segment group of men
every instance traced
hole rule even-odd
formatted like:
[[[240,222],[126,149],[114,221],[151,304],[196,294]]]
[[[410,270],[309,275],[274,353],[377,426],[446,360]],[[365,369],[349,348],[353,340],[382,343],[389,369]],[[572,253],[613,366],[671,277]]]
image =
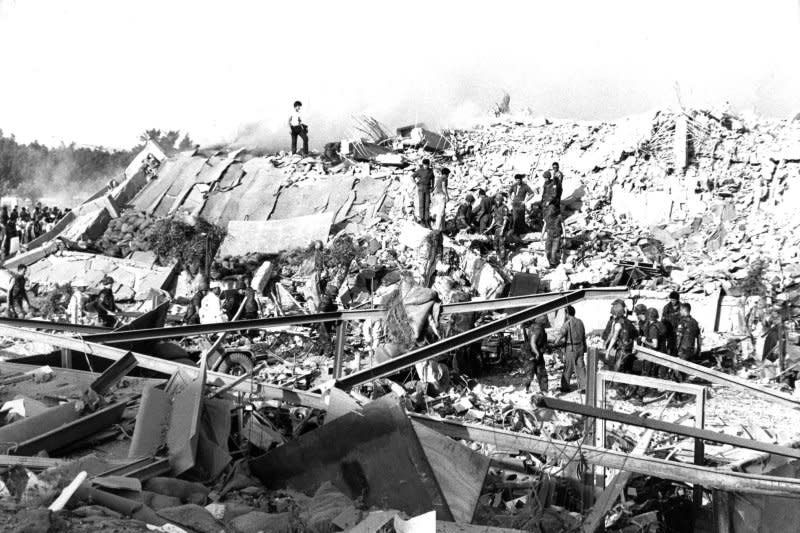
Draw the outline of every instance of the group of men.
[[[519,237],[529,230],[529,213],[526,206],[535,193],[524,180],[527,174],[517,173],[514,177],[514,183],[507,192],[498,192],[493,196],[487,196],[485,189],[481,188],[476,189],[477,198],[471,193],[467,194],[457,209],[453,230],[493,236],[494,250],[502,262],[506,259],[508,244],[518,241]],[[556,161],[550,170],[543,172],[542,196],[539,205],[542,215],[542,237],[549,265],[554,268],[560,264],[565,229],[561,212],[561,204],[563,176]],[[437,177],[429,159],[424,159],[413,175],[417,190],[417,222],[425,227],[442,230],[445,205],[448,199],[447,186],[451,170],[443,167]],[[437,209],[431,210],[432,203],[437,205]]]
[[[16,206],[9,211],[6,205],[0,208],[0,232],[2,244],[2,258],[6,257],[10,254],[12,238],[18,237],[20,244],[26,244],[34,239],[50,230],[65,213],[56,207],[52,208],[37,203],[33,209],[29,210],[25,207]]]
[[[188,304],[183,323],[190,324],[204,324],[217,323],[238,320],[247,320],[259,318],[262,311],[260,303],[256,296],[256,291],[250,286],[250,277],[244,276],[236,281],[234,288],[223,290],[221,282],[215,281],[210,284],[203,279],[199,284],[197,290]]]
[[[680,301],[679,293],[672,291],[660,317],[658,310],[640,303],[634,307],[635,323],[628,318],[625,302],[619,299],[612,302],[611,316],[603,334],[605,344],[606,362],[617,371],[682,382],[686,380],[686,375],[646,361],[637,361],[635,354],[636,343],[654,350],[686,360],[695,360],[701,355],[702,339],[699,324],[691,315],[691,304]],[[575,316],[575,309],[569,305],[566,309],[566,317],[554,346],[563,348],[564,362],[560,386],[561,392],[569,392],[573,373],[577,376],[579,391],[584,392],[586,385],[586,374],[584,356],[587,351],[586,334],[583,322]],[[524,330],[525,339],[524,350],[533,364],[530,377],[526,384],[526,391],[530,390],[531,384],[535,378],[542,392],[549,391],[547,367],[544,355],[548,347],[545,329],[548,320],[542,316]],[[620,391],[626,399],[639,403],[650,391],[643,387],[620,387]]]
[[[674,291],[669,294],[669,301],[664,307],[660,317],[657,309],[638,304],[634,307],[635,323],[628,319],[625,303],[621,300],[615,300],[612,305],[611,316],[603,336],[605,344],[607,362],[613,364],[615,370],[623,372],[664,379],[673,379],[680,382],[685,381],[686,376],[679,372],[673,372],[665,368],[647,361],[637,361],[635,355],[635,342],[654,350],[686,360],[692,360],[701,356],[702,340],[699,324],[691,315],[691,304],[680,301],[680,295]],[[644,387],[624,387],[619,389],[624,396],[638,402],[650,391]]]

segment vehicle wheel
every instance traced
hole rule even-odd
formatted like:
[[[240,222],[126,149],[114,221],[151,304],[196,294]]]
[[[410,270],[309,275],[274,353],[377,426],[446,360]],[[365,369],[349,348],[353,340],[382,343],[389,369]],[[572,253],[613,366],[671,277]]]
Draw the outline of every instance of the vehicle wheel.
[[[224,373],[237,376],[240,376],[253,370],[254,366],[254,363],[249,353],[243,352],[229,352],[224,355],[222,361],[218,367],[218,371]]]

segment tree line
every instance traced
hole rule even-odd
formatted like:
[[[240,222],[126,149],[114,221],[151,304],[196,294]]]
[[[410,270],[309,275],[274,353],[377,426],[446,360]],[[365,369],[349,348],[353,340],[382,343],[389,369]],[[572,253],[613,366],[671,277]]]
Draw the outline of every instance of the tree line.
[[[19,143],[13,134],[7,135],[0,128],[0,194],[7,195],[36,196],[49,194],[49,187],[57,184],[78,187],[91,185],[118,177],[136,154],[140,151],[148,139],[154,139],[168,155],[192,148],[194,144],[189,135],[183,135],[177,130],[163,131],[159,129],[149,129],[139,136],[139,144],[127,150],[112,150],[101,147],[91,147],[81,146],[74,143],[50,147],[35,141],[28,143]]]

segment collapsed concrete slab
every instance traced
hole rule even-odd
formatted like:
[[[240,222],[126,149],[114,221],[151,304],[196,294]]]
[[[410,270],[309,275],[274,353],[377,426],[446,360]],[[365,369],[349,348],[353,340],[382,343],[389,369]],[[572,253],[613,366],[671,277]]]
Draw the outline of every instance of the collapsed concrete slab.
[[[218,252],[218,256],[241,256],[253,252],[272,254],[287,250],[305,247],[318,240],[325,242],[328,237],[334,214],[330,212],[281,220],[259,221],[232,221],[228,223],[227,234]]]

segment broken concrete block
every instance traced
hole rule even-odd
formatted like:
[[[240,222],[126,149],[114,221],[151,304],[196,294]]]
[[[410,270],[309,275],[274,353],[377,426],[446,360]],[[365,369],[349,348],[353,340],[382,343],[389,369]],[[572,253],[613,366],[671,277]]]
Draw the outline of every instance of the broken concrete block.
[[[289,533],[292,531],[291,522],[291,516],[289,512],[279,513],[267,513],[259,511],[254,511],[247,514],[235,518],[228,523],[231,530],[235,533]]]
[[[223,528],[222,524],[217,521],[205,508],[195,504],[186,504],[181,506],[162,509],[157,513],[162,517],[167,520],[190,529],[199,533],[219,533]]]

